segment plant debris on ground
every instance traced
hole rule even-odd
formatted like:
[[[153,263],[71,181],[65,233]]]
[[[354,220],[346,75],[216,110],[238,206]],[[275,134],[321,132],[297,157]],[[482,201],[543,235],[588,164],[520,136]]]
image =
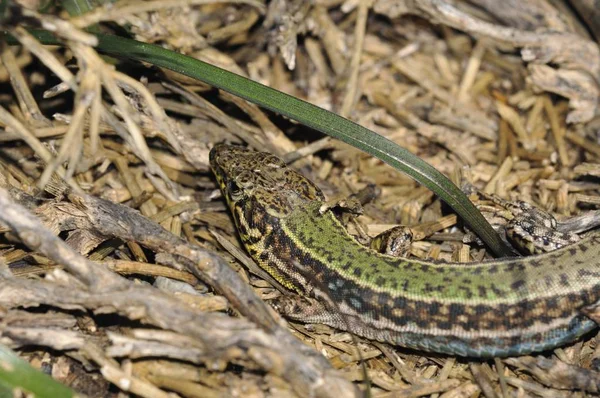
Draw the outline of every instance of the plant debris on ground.
[[[316,182],[332,202],[357,194],[366,197],[362,216],[346,218],[348,230],[363,242],[394,225],[410,225],[415,238],[409,254],[417,258],[467,262],[490,257],[454,214],[428,190],[378,160],[283,117],[177,73],[96,53],[94,31],[127,36],[197,58],[339,113],[409,149],[462,186],[466,184],[504,199],[528,201],[565,221],[581,213],[596,221],[600,186],[600,119],[597,115],[600,90],[600,31],[592,1],[486,1],[413,0],[211,1],[116,1],[77,16],[38,2],[12,2],[0,24],[20,43],[0,42],[0,340],[32,364],[82,395],[104,397],[127,393],[143,397],[282,396],[350,396],[369,387],[372,397],[587,396],[600,393],[600,348],[595,333],[574,344],[540,355],[485,361],[426,354],[359,338],[325,326],[285,323],[266,303],[283,293],[243,250],[208,164],[208,152],[215,143],[227,142],[273,152]],[[43,47],[26,28],[50,30],[64,45]],[[497,216],[500,210],[472,195],[486,215]]]

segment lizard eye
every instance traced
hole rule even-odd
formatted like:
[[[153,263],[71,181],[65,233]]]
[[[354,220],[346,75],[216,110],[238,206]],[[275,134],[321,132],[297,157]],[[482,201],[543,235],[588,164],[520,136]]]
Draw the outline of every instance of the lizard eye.
[[[243,194],[242,190],[237,184],[235,180],[232,179],[227,182],[227,191],[228,191],[231,198],[236,201],[240,199]]]

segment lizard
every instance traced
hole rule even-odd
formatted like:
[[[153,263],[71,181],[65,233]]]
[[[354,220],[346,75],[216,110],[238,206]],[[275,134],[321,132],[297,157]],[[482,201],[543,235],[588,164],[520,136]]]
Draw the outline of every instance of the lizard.
[[[363,246],[349,234],[331,210],[327,209],[323,193],[315,184],[274,155],[225,144],[216,144],[210,152],[210,165],[229,208],[243,245],[260,266],[295,295],[284,295],[275,302],[275,307],[287,318],[308,323],[320,323],[370,339],[418,350],[442,354],[481,358],[516,356],[552,349],[575,341],[598,326],[582,312],[600,302],[600,233],[593,233],[578,242],[547,253],[523,257],[513,257],[469,263],[456,263],[394,257]]]

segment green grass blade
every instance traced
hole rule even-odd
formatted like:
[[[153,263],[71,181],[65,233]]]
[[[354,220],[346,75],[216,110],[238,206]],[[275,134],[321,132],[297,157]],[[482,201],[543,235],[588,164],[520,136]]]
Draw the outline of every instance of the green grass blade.
[[[456,212],[487,245],[497,256],[512,256],[512,251],[502,240],[462,191],[440,172],[418,157],[386,138],[374,132],[336,114],[289,95],[209,64],[163,48],[158,46],[112,35],[97,34],[99,42],[97,49],[104,53],[122,58],[142,61],[180,73],[236,95],[265,108],[279,113],[364,151],[380,159],[395,168],[407,174],[432,191],[453,208]],[[56,40],[49,32],[35,31],[34,35],[44,44],[58,44]]]
[[[16,389],[29,394],[37,398],[67,398],[76,396],[75,392],[40,371],[33,368],[25,361],[20,358],[4,345],[0,345],[0,397],[9,397],[18,396],[14,393]]]

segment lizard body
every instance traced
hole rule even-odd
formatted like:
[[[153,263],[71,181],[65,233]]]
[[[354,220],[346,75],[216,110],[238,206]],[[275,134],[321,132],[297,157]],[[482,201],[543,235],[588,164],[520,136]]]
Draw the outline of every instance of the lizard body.
[[[600,234],[594,234],[577,243],[546,254],[471,263],[446,263],[392,257],[362,246],[344,228],[330,210],[323,212],[324,196],[317,186],[273,155],[222,144],[211,150],[211,165],[234,218],[242,242],[258,264],[285,286],[305,297],[304,301],[283,299],[279,305],[285,315],[305,322],[322,323],[368,338],[425,351],[473,357],[494,357],[519,355],[551,349],[574,341],[597,326],[594,322],[581,313],[582,309],[600,301]]]

